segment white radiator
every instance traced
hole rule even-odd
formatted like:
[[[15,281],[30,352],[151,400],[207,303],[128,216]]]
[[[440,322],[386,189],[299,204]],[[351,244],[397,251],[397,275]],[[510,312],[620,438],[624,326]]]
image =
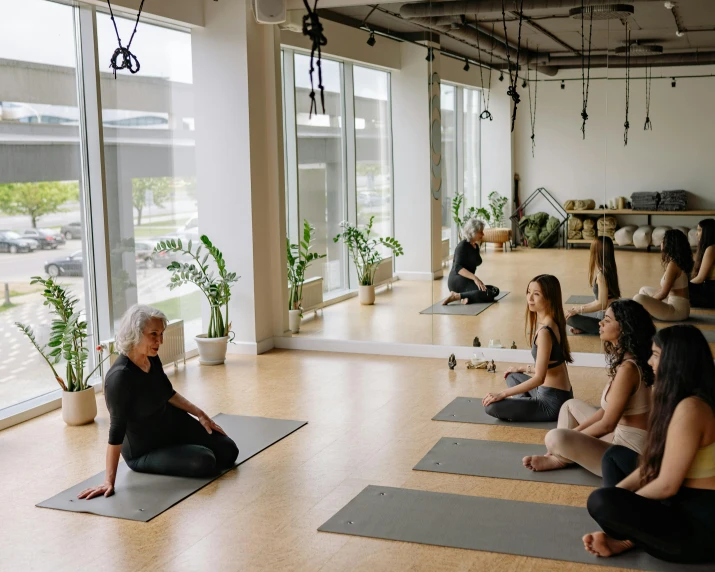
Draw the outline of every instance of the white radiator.
[[[450,245],[450,241],[447,237],[447,239],[442,239],[441,244],[442,266],[448,265],[451,257]]]
[[[185,347],[184,324],[183,320],[177,319],[169,322],[163,334],[163,343],[160,347],[158,355],[163,365],[173,362],[176,368],[179,363],[182,359],[185,365]]]
[[[323,308],[324,304],[323,299],[323,277],[314,277],[305,281],[303,285],[303,296],[302,307],[304,312],[312,311],[316,311]],[[290,296],[290,287],[288,287],[288,296]]]
[[[378,264],[374,278],[374,286],[388,285],[390,288],[394,279],[393,258],[389,257],[381,260]]]

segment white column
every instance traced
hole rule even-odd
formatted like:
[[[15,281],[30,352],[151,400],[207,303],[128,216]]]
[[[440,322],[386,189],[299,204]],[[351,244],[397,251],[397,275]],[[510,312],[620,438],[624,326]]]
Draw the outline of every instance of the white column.
[[[273,347],[273,337],[287,329],[287,281],[285,267],[285,221],[279,32],[277,26],[257,25],[246,0],[222,1],[204,0],[205,28],[192,30],[196,131],[196,152],[200,233],[206,234],[224,254],[227,267],[242,277],[234,287],[229,312],[237,346],[229,346],[229,351],[244,353],[261,353]],[[209,318],[204,307],[204,323]]]

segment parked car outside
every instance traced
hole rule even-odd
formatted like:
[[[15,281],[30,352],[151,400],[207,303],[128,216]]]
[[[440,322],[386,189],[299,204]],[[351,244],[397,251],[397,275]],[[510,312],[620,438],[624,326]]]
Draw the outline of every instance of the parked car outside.
[[[80,222],[75,222],[62,226],[60,233],[64,236],[66,240],[81,239],[82,235],[82,226]]]
[[[46,274],[53,277],[62,276],[83,276],[83,254],[81,250],[77,250],[69,256],[59,258],[51,260],[45,263],[44,269]]]
[[[0,230],[0,252],[8,252],[12,254],[22,252],[33,252],[37,247],[38,243],[31,239],[26,239],[16,232],[4,230]]]
[[[27,229],[22,232],[22,239],[32,239],[38,242],[39,248],[46,249],[56,249],[60,244],[52,231],[45,229]],[[64,239],[62,241],[64,244]]]
[[[161,252],[154,252],[157,241],[143,240],[135,242],[135,250],[137,267],[151,268],[156,267],[166,267],[176,258],[173,253],[165,251]]]

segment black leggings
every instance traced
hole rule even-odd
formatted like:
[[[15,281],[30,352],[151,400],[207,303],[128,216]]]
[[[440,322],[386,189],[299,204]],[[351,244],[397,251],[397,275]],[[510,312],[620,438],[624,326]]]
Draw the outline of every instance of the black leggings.
[[[691,307],[706,308],[715,308],[715,280],[706,280],[701,284],[695,284],[689,283],[689,294]]]
[[[663,501],[646,498],[626,489],[613,487],[597,489],[588,498],[587,507],[590,514],[608,536],[620,540],[629,540],[652,556],[666,561],[684,563],[715,562],[715,544],[713,540],[715,533],[715,491],[682,487],[675,496]]]
[[[504,420],[515,421],[557,421],[561,406],[567,401],[573,398],[573,390],[567,391],[549,387],[545,387],[542,385],[516,397],[504,399],[486,406],[485,411],[488,415]],[[509,387],[513,387],[531,378],[527,375],[522,373],[511,373],[506,377],[506,382]]]
[[[569,318],[566,323],[569,326],[582,331],[586,335],[599,335],[599,322],[605,317],[605,312],[600,311],[593,313],[578,314]]]
[[[613,445],[607,449],[602,459],[602,467],[603,485],[605,488],[610,487],[614,487],[634,471],[638,467],[639,461],[639,454],[627,447],[619,445]]]
[[[460,293],[462,299],[467,299],[469,304],[478,303],[488,303],[493,302],[500,292],[499,288],[491,285],[486,285],[486,292],[477,288],[475,282],[460,275],[450,275],[448,282],[449,289],[453,292]]]
[[[170,439],[161,446],[143,455],[133,458],[125,458],[127,465],[133,470],[138,472],[197,478],[213,476],[220,471],[233,465],[238,456],[238,449],[233,439],[214,431],[210,435],[197,419],[182,411],[176,410],[170,414]]]

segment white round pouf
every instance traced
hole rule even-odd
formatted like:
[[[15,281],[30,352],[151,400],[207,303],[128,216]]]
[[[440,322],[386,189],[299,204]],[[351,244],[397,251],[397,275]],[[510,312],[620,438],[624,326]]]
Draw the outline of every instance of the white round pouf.
[[[660,247],[662,243],[665,233],[672,228],[668,226],[658,226],[652,231],[651,240],[651,245],[654,246]]]
[[[692,228],[688,233],[688,240],[691,247],[697,247],[698,245],[697,228]]]
[[[635,247],[640,248],[646,248],[650,245],[651,241],[651,236],[653,231],[653,227],[645,225],[638,228],[633,234],[633,243]]]
[[[676,230],[677,230],[681,231],[687,238],[689,231],[689,230],[687,227],[681,226],[672,227]]]
[[[621,228],[615,232],[614,237],[616,244],[620,246],[625,246],[633,244],[633,235],[638,227],[634,225],[628,225]]]

